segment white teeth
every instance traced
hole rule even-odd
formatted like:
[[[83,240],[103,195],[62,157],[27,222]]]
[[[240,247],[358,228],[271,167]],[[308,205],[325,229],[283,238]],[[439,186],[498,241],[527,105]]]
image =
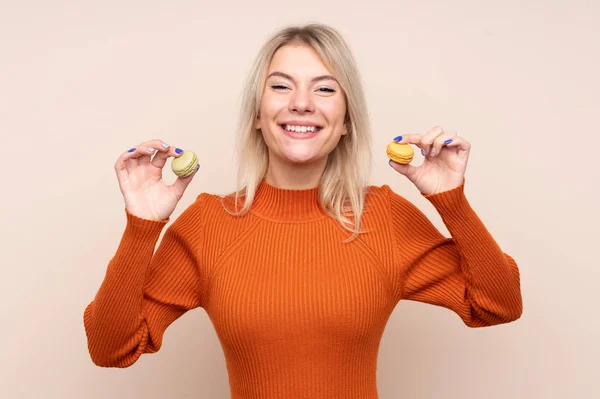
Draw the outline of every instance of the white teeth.
[[[318,128],[313,126],[299,126],[283,125],[283,128],[289,131],[299,132],[303,133],[308,132],[314,132],[319,129]]]

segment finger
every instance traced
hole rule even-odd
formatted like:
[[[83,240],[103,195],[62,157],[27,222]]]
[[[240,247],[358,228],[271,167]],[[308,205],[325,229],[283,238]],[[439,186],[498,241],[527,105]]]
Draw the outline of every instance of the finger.
[[[431,129],[423,136],[422,141],[422,154],[426,156],[431,154],[432,146],[434,142],[438,137],[444,133],[444,130],[440,126],[436,126]]]
[[[141,145],[137,147],[133,147],[136,149],[131,154],[127,162],[127,168],[129,173],[133,173],[137,169],[140,164],[143,164],[144,159],[150,159],[150,156],[156,152],[156,149],[152,147],[146,147]]]
[[[157,153],[152,160],[152,165],[158,168],[162,169],[165,165],[168,158],[172,156],[176,158],[180,156],[183,152],[183,150],[179,148],[173,146]]]
[[[409,134],[401,136],[401,140],[393,139],[400,143],[408,143],[413,144],[420,148],[422,155],[426,156],[430,153],[433,143],[438,136],[444,133],[444,131],[440,126],[436,126],[431,129],[424,135],[418,134]]]
[[[136,150],[136,147],[122,153],[118,158],[114,165],[114,169],[116,173],[118,180],[122,183],[127,183],[129,175],[127,167],[127,162],[132,152]]]
[[[195,172],[190,175],[191,176],[183,177],[178,177],[170,187],[178,198],[182,197],[185,190],[192,180],[193,178],[197,173],[200,167],[200,165],[199,164],[196,168]]]
[[[389,165],[394,169],[401,174],[402,174],[408,178],[409,180],[414,181],[418,168],[412,165],[408,164],[400,164],[390,160]]]
[[[420,134],[405,134],[407,135],[397,136],[394,140],[395,142],[403,144],[412,144],[420,148],[421,148],[421,152],[424,156],[425,155],[424,151],[422,147],[423,146],[422,141],[423,136]]]
[[[445,145],[450,144],[457,135],[456,131],[448,131],[438,136],[434,141],[429,155],[433,157],[439,154],[442,149]]]
[[[394,139],[395,142],[405,144],[413,144],[419,146],[423,137],[421,134],[404,134],[406,135],[399,136],[395,138]]]
[[[170,145],[159,139],[154,139],[141,143],[139,147],[143,149],[147,149],[147,151],[141,151],[142,156],[139,157],[139,165],[143,165],[147,164],[151,162],[151,157],[152,155],[167,151],[169,150]]]
[[[466,140],[462,137],[456,136],[451,143],[447,144],[446,147],[454,147],[458,149],[457,155],[461,160],[465,161],[468,159],[471,148],[471,144]]]
[[[170,146],[162,140],[156,139],[141,143],[139,146],[134,147],[129,151],[132,151],[126,163],[128,173],[133,173],[139,165],[143,165],[147,164],[151,162],[151,158],[157,151],[161,152],[168,151]]]

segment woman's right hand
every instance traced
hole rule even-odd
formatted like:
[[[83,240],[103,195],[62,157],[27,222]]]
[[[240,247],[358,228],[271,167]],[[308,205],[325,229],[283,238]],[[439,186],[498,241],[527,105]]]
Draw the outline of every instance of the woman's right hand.
[[[114,166],[127,211],[136,216],[146,219],[159,221],[167,219],[171,215],[197,170],[191,175],[184,178],[178,177],[172,185],[167,186],[162,178],[162,170],[168,157],[180,157],[182,150],[170,146],[158,138],[141,144],[122,154],[118,159]]]

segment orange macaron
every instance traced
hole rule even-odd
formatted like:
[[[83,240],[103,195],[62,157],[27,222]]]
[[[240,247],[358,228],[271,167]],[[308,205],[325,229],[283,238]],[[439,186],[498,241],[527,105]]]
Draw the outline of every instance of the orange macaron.
[[[403,143],[398,143],[394,141],[388,144],[386,152],[388,157],[393,161],[402,164],[409,164],[412,160],[414,155],[414,151],[411,145]]]

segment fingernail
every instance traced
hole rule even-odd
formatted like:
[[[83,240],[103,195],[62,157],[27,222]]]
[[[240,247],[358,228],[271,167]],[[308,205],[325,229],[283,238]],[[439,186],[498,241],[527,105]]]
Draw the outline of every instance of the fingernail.
[[[430,153],[430,154],[432,157],[435,153],[435,149],[432,149]]]
[[[391,167],[392,165],[392,161],[390,160],[389,159],[388,163]]]
[[[170,145],[166,143],[163,143],[161,146],[166,149],[166,148],[170,147]]]
[[[421,149],[421,153],[424,157],[426,154],[424,149]]]
[[[446,145],[452,142],[452,139],[449,139],[445,141],[444,144]]]
[[[134,149],[136,148],[132,148],[129,150],[127,151],[130,152],[130,153],[136,150]]]
[[[200,167],[200,165],[197,165],[196,169],[196,173],[199,169]]]
[[[181,154],[183,151],[182,149],[178,148],[177,147],[175,151],[177,154]]]
[[[394,141],[398,142],[402,140],[402,136],[398,136],[394,138]]]
[[[153,152],[156,150],[153,148],[148,148],[148,152]]]

